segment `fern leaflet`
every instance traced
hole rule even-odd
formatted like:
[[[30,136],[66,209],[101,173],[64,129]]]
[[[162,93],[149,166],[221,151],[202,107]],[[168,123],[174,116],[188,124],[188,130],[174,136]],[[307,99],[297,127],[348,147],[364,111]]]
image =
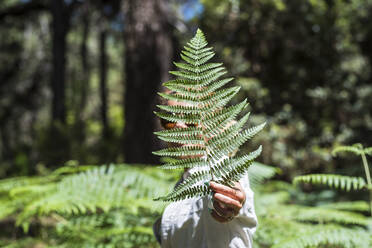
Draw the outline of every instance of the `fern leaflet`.
[[[366,187],[366,183],[364,179],[360,177],[354,177],[344,176],[332,174],[311,174],[309,175],[299,176],[295,178],[293,182],[296,184],[301,183],[309,183],[329,186],[329,187],[337,189],[345,190],[346,191],[364,189],[362,188]]]

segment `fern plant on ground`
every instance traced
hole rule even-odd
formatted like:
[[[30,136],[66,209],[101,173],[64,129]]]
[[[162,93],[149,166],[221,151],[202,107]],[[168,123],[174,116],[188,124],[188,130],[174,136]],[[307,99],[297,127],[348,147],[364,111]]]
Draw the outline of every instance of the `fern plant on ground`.
[[[156,210],[151,199],[154,195],[166,193],[177,179],[180,173],[169,171],[165,173],[157,168],[116,165],[109,167],[64,167],[44,177],[28,177],[0,180],[1,208],[2,216],[0,224],[5,221],[17,222],[22,226],[30,226],[28,234],[21,234],[21,230],[5,233],[3,228],[0,236],[0,247],[7,247],[121,247],[158,247],[152,232],[152,223],[161,213],[162,205]],[[249,169],[250,183],[256,194],[256,210],[259,220],[259,226],[254,237],[256,246],[260,248],[277,247],[299,248],[304,247],[370,247],[371,233],[368,224],[371,220],[365,216],[369,208],[367,202],[353,202],[338,204],[329,204],[316,207],[312,207],[295,204],[297,195],[303,194],[291,185],[283,182],[265,180],[273,176],[276,169],[254,162]],[[117,186],[124,191],[121,195],[113,185]],[[69,193],[68,197],[61,191],[64,187]],[[68,189],[76,188],[76,193]],[[66,202],[61,201],[61,197],[65,198]],[[70,200],[82,197],[77,201]],[[101,184],[101,188],[94,186]]]
[[[362,163],[365,174],[366,181],[361,177],[353,177],[341,175],[319,174],[314,174],[299,176],[294,179],[294,184],[301,183],[308,183],[315,184],[326,185],[331,188],[344,190],[348,191],[353,190],[361,191],[366,190],[369,192],[370,204],[370,214],[372,217],[372,183],[371,179],[370,172],[367,160],[366,155],[372,156],[372,147],[364,148],[360,143],[349,146],[340,146],[335,148],[332,152],[334,156],[341,152],[349,152],[355,155],[360,155],[362,159]]]
[[[305,206],[297,204],[288,205],[291,199],[289,192],[296,190],[287,184],[283,192],[273,192],[271,197],[267,198],[268,194],[263,197],[258,198],[257,205],[269,207],[264,211],[270,213],[270,216],[264,216],[261,220],[261,229],[258,229],[258,240],[272,240],[269,247],[281,248],[332,247],[344,247],[349,248],[356,247],[372,247],[372,218],[366,216],[369,211],[369,207],[367,203],[363,201],[351,202],[341,202],[318,205],[319,206]],[[295,184],[302,183],[309,183],[325,185],[338,189],[347,191],[354,190],[365,190],[369,188],[364,179],[360,177],[353,177],[337,175],[314,174],[310,175],[300,176],[294,179]],[[362,155],[369,154],[370,148],[365,149],[359,145],[355,145],[350,147],[339,147],[334,150],[334,154],[343,151],[350,151]],[[368,166],[364,158],[363,162],[366,173],[367,181],[370,182]],[[276,232],[272,232],[272,228],[266,226],[273,226],[273,225],[277,227]],[[268,202],[273,201],[267,206],[262,202]],[[297,191],[296,195],[301,194]]]
[[[304,193],[290,184],[282,181],[271,181],[265,183],[255,190],[255,199],[256,211],[259,222],[259,226],[254,236],[255,246],[262,248],[316,248],[320,247],[327,248],[367,248],[372,247],[372,234],[371,229],[372,219],[366,216],[369,209],[367,202],[356,202],[332,203],[315,206],[310,206],[302,205],[299,200]]]
[[[26,247],[30,244],[35,243],[50,247],[158,247],[152,232],[152,224],[162,211],[164,204],[160,203],[153,203],[152,198],[156,195],[166,193],[178,177],[178,173],[170,172],[166,173],[155,168],[141,166],[115,165],[98,167],[62,167],[49,175],[41,177],[33,177],[13,178],[0,181],[0,227],[3,221],[8,227],[12,223],[22,227],[25,233],[18,229],[12,229],[4,234],[4,228],[0,236],[1,247]],[[13,239],[7,239],[12,236],[19,238]]]
[[[152,224],[161,214],[164,204],[160,202],[153,202],[152,199],[155,195],[164,194],[169,191],[179,177],[180,172],[158,170],[154,167],[126,165],[97,166],[68,166],[62,167],[47,175],[34,177],[23,177],[0,180],[0,247],[14,248],[23,247],[123,247],[127,248],[136,247],[159,247],[152,233]],[[249,174],[252,188],[258,188],[264,179],[272,176],[276,171],[272,168],[255,162],[249,169]]]

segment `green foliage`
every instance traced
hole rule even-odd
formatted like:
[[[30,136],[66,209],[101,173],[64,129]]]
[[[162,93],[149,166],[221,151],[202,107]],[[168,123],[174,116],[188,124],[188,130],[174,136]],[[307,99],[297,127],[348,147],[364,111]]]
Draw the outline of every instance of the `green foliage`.
[[[100,245],[104,247],[157,247],[153,235],[151,227],[154,220],[153,214],[147,209],[143,209],[140,216],[125,211],[125,209],[115,210],[105,213],[99,213],[92,215],[84,215],[72,218],[68,221],[59,223],[56,228],[57,238],[61,245],[58,247],[96,247]]]
[[[161,214],[164,204],[160,202],[153,202],[152,198],[160,194],[164,194],[169,191],[180,175],[180,172],[163,171],[155,167],[127,165],[113,165],[97,167],[93,166],[78,166],[72,165],[60,168],[42,177],[32,177],[12,178],[0,180],[1,189],[0,206],[0,222],[6,219],[14,220],[14,222],[33,234],[19,238],[15,241],[0,233],[0,241],[1,247],[29,247],[29,245],[53,247],[121,247],[125,248],[138,247],[158,247],[152,232],[152,224]],[[269,178],[277,171],[273,168],[259,163],[253,163],[249,170],[249,175],[252,187],[258,189],[264,180]],[[31,237],[40,232],[37,236]]]
[[[360,177],[353,177],[337,175],[327,174],[309,174],[311,175],[298,176],[292,181],[296,184],[300,183],[304,183],[319,184],[328,186],[332,188],[344,190],[349,191],[353,189],[354,190],[360,190],[366,187],[366,184],[364,179]]]
[[[305,222],[322,223],[335,223],[349,225],[347,224],[353,225],[368,226],[368,221],[366,217],[362,214],[345,211],[338,210],[334,209],[320,208],[310,208],[303,207],[295,209],[296,213],[293,218],[299,221]]]
[[[19,191],[24,194],[31,194],[35,195],[37,193],[42,196],[39,200],[33,199],[32,202],[25,206],[22,213],[18,216],[17,223],[25,226],[30,217],[37,215],[48,215],[53,212],[62,215],[68,215],[94,213],[100,210],[106,212],[111,209],[123,207],[134,210],[144,205],[152,204],[143,200],[147,198],[152,199],[148,196],[153,196],[163,192],[167,182],[160,182],[152,177],[141,173],[137,170],[133,169],[128,166],[124,167],[103,166],[103,167],[93,169],[86,172],[64,178],[59,183],[48,184],[36,187],[28,187]],[[17,196],[14,188],[10,193]],[[154,183],[160,187],[153,187]],[[142,201],[138,201],[137,198],[142,198]]]
[[[332,152],[334,156],[341,152],[349,152],[361,156],[367,182],[361,177],[355,177],[336,175],[324,174],[308,175],[295,177],[293,181],[294,183],[305,182],[305,183],[320,184],[326,185],[332,188],[340,189],[348,191],[352,189],[357,190],[361,190],[365,188],[369,191],[370,203],[370,213],[372,216],[372,184],[369,167],[367,161],[366,154],[369,154],[371,147],[367,148],[363,148],[363,144],[358,143],[351,146],[339,146],[335,148]]]
[[[363,215],[369,208],[365,202],[340,202],[315,206],[306,206],[296,203],[296,199],[301,193],[291,185],[283,182],[276,181],[272,181],[262,185],[259,191],[256,191],[255,205],[260,225],[255,234],[254,239],[257,247],[264,248],[268,247],[277,248],[302,248],[329,247],[346,248],[371,247],[372,243],[371,226],[370,226],[372,219]]]
[[[194,124],[194,126],[183,129],[165,130],[154,133],[162,140],[187,146],[170,147],[153,153],[160,156],[182,157],[164,165],[163,168],[170,169],[189,168],[200,167],[200,170],[191,175],[167,196],[157,198],[157,200],[170,201],[176,201],[191,197],[209,194],[209,188],[200,182],[213,180],[226,185],[231,185],[232,181],[237,181],[245,174],[255,158],[261,153],[261,146],[255,151],[247,155],[234,158],[229,158],[239,147],[264,128],[265,123],[245,130],[243,128],[249,117],[249,113],[244,115],[241,119],[235,122],[234,120],[247,106],[246,100],[236,105],[226,108],[226,104],[238,93],[240,87],[221,88],[233,79],[229,78],[225,79],[219,79],[227,73],[221,63],[207,63],[215,54],[207,44],[204,34],[198,29],[196,35],[187,44],[182,52],[180,57],[187,63],[174,63],[180,70],[169,72],[178,78],[163,84],[173,93],[158,93],[167,100],[176,101],[175,105],[161,105],[157,106],[164,112],[155,112],[159,117],[171,122],[182,122],[188,124]],[[194,158],[181,159],[190,156]]]
[[[259,187],[263,184],[265,180],[272,178],[277,172],[281,171],[275,168],[261,163],[255,162],[254,161],[250,167],[249,166],[248,172],[250,187],[254,190],[258,190]]]
[[[270,120],[270,124],[254,142],[264,145],[265,151],[262,156],[267,164],[274,164],[285,172],[285,178],[289,179],[304,172],[313,173],[323,173],[333,169],[329,146],[333,144],[345,144],[357,141],[368,144],[372,144],[371,126],[372,122],[370,111],[372,105],[371,62],[371,42],[372,26],[367,24],[372,12],[371,1],[295,1],[268,0],[252,2],[246,1],[201,0],[204,10],[198,23],[213,42],[214,47],[231,74],[236,76],[237,84],[243,87],[235,99],[240,100],[248,97],[256,115],[251,119],[252,123],[259,123],[263,120]],[[337,169],[341,171],[353,171],[350,160],[338,161]],[[234,10],[232,1],[239,7]]]
[[[287,239],[282,240],[272,247],[347,247],[372,247],[371,225],[372,221],[370,217],[366,217],[365,213],[368,211],[368,204],[365,202],[342,202],[330,203],[316,207],[293,206],[289,207],[285,210],[292,220],[304,223],[316,223],[319,224],[305,231]],[[334,174],[313,174],[295,177],[294,184],[303,183],[318,184],[325,185],[332,188],[349,191],[352,189],[356,191],[360,191],[366,189],[370,189],[369,185],[370,183],[369,170],[365,154],[365,150],[361,144],[357,144],[352,146],[341,146],[334,149],[333,153],[334,155],[340,152],[350,152],[362,157],[367,179],[367,183],[360,177],[343,176]]]
[[[368,155],[372,156],[372,147],[364,148],[363,147],[360,143],[358,143],[351,146],[339,146],[335,148],[332,152],[332,155],[335,156],[339,153],[344,152],[350,152],[356,155],[368,154]]]
[[[272,248],[287,248],[326,247],[333,247],[354,248],[358,247],[362,248],[366,248],[371,247],[372,244],[370,234],[359,228],[350,229],[342,228],[335,226],[329,226],[325,227],[321,226],[304,235],[298,236],[284,241],[278,244],[273,246]]]
[[[364,201],[356,201],[352,202],[341,202],[326,204],[319,207],[333,209],[350,211],[355,212],[367,213],[369,210],[369,208],[368,204]]]
[[[14,205],[17,209],[9,214],[3,214],[1,219],[23,219],[19,224],[28,223],[35,234],[35,224],[40,225],[42,229],[41,234],[35,238],[27,237],[17,239],[17,241],[0,238],[2,247],[28,247],[30,244],[49,247],[122,247],[126,248],[137,247],[158,247],[152,233],[151,225],[162,211],[162,204],[151,201],[154,196],[166,193],[179,176],[180,172],[165,171],[150,167],[121,165],[112,165],[108,166],[96,167],[89,166],[80,168],[75,166],[63,167],[43,177],[23,178],[0,180],[3,189],[1,195],[2,207]],[[368,212],[365,202],[354,202],[334,203],[313,207],[294,204],[299,193],[292,185],[281,181],[267,181],[278,171],[271,167],[255,162],[249,168],[250,182],[256,193],[256,210],[259,220],[259,226],[254,237],[256,246],[260,248],[275,247],[305,248],[312,247],[369,247],[371,243],[370,225],[371,219],[362,214]],[[63,187],[68,194],[63,194]]]
[[[32,230],[35,234],[35,226],[39,226],[43,235],[42,241],[52,247],[158,247],[152,233],[152,224],[166,206],[160,202],[155,203],[151,200],[157,195],[166,193],[171,189],[170,185],[176,181],[180,173],[164,172],[156,168],[141,166],[131,166],[123,164],[97,167],[88,166],[84,167],[69,166],[60,168],[44,177],[18,178],[0,180],[1,189],[0,198],[0,226],[2,220],[7,219],[13,220],[18,226],[22,226],[26,233]],[[8,247],[15,247],[14,243],[10,242]]]

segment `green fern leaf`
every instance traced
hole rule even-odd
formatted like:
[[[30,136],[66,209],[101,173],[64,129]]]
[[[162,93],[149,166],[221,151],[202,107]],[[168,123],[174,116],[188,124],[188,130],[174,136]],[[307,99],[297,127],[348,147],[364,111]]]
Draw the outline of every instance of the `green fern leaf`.
[[[295,177],[294,181],[294,184],[303,183],[309,183],[317,185],[324,185],[328,186],[332,188],[344,190],[349,191],[353,189],[354,190],[359,190],[365,187],[366,187],[366,183],[364,179],[360,177],[353,177],[345,176],[330,174],[312,174],[308,175],[300,176]]]
[[[179,70],[169,72],[178,78],[162,84],[173,93],[158,93],[161,97],[176,102],[171,105],[159,105],[158,107],[162,112],[154,113],[161,118],[173,122],[180,122],[188,124],[195,124],[196,127],[188,127],[184,129],[165,130],[154,133],[162,140],[173,143],[181,144],[181,147],[173,147],[154,152],[154,154],[161,156],[169,156],[176,159],[162,166],[165,169],[173,169],[194,168],[190,176],[181,184],[166,196],[157,198],[157,200],[174,201],[196,196],[203,196],[209,193],[209,189],[202,182],[213,180],[228,185],[232,185],[233,181],[239,181],[248,170],[253,161],[260,153],[262,148],[260,147],[255,151],[241,157],[233,159],[228,158],[242,145],[263,129],[266,123],[244,130],[244,126],[248,120],[249,113],[244,115],[239,121],[235,122],[235,118],[247,107],[247,99],[236,105],[227,107],[228,102],[239,92],[240,87],[225,87],[233,78],[222,78],[227,72],[221,63],[211,63],[207,62],[215,55],[212,48],[207,47],[207,42],[203,33],[198,29],[195,36],[187,44],[181,54],[182,61],[174,64]]]
[[[250,185],[253,190],[257,190],[262,184],[264,180],[272,178],[275,174],[279,172],[280,171],[276,168],[263,164],[256,162],[254,162],[249,168],[248,172]]]
[[[360,146],[360,144],[355,144],[352,146],[339,146],[335,148],[332,152],[332,155],[335,156],[339,153],[342,152],[350,152],[355,154],[356,155],[361,155],[361,154],[363,151]]]
[[[175,159],[171,162],[168,163],[161,166],[160,167],[160,168],[165,169],[183,169],[188,168],[201,167],[208,166],[208,163],[202,158],[189,158],[185,159]]]
[[[172,80],[162,84],[171,90],[180,94],[183,94],[180,96],[189,97],[193,99],[200,99],[204,98],[208,96],[213,92],[222,87],[234,79],[232,78],[227,78],[218,81],[208,87],[195,87],[195,89],[191,86],[192,87],[189,86],[177,83],[175,83],[179,81],[177,80]]]
[[[355,201],[351,202],[341,202],[333,203],[322,205],[320,207],[329,209],[344,210],[344,211],[359,212],[365,213],[369,212],[370,208],[367,202],[363,201]]]
[[[372,147],[369,147],[364,149],[364,153],[370,155],[368,156],[372,156]]]
[[[182,63],[174,63],[176,67],[182,69],[192,72],[197,73],[201,73],[209,70],[212,69],[222,66],[222,63],[209,63],[202,66],[196,67],[198,68],[188,65],[190,64]]]
[[[347,225],[347,224],[352,225],[358,225],[362,226],[367,227],[368,223],[367,219],[364,215],[340,210],[321,208],[307,208],[303,207],[297,213],[294,217],[295,220],[316,223],[335,223]]]
[[[274,248],[302,248],[325,247],[331,247],[354,248],[367,248],[371,247],[372,243],[371,236],[364,232],[359,228],[345,228],[337,226],[329,226],[325,227],[315,228],[312,231],[304,235],[298,236],[282,242],[271,247]]]
[[[175,115],[167,113],[158,112],[154,112],[158,117],[162,118],[171,122],[181,122],[191,124],[198,124],[199,122],[199,116],[197,115]]]

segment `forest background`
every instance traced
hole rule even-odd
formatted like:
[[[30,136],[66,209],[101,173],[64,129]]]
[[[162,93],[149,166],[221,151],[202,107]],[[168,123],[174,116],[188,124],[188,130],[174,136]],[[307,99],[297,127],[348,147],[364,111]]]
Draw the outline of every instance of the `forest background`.
[[[160,129],[159,122],[154,114],[157,92],[161,90],[161,83],[171,79],[168,71],[174,69],[173,61],[180,61],[179,52],[186,41],[192,37],[199,26],[216,52],[216,61],[223,61],[235,83],[242,87],[236,101],[248,98],[252,112],[251,125],[267,121],[267,127],[244,148],[250,150],[262,143],[264,151],[257,161],[277,168],[276,181],[291,182],[294,176],[312,173],[336,173],[353,176],[364,176],[359,157],[332,158],[331,150],[338,145],[362,143],[365,147],[372,145],[372,0],[315,0],[297,1],[275,0],[95,0],[2,0],[0,7],[0,178],[28,177],[48,177],[55,169],[77,167],[81,165],[128,164],[138,168],[138,164],[155,165],[160,163],[151,152],[165,146],[152,133]],[[36,232],[26,235],[13,225],[19,209],[0,222],[0,228],[4,228],[4,246],[29,236],[36,237],[43,245],[53,236],[42,232],[39,225]],[[317,194],[323,202],[341,198],[367,200],[366,193],[341,195],[320,189]],[[56,237],[51,243],[59,243]]]

